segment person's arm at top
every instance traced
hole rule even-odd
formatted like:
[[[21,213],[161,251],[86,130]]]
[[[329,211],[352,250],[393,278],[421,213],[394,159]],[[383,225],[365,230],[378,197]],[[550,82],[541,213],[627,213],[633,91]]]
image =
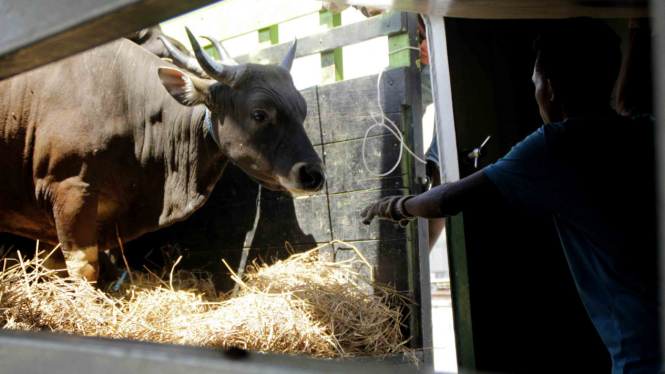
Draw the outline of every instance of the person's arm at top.
[[[484,205],[490,201],[504,198],[499,189],[485,173],[481,170],[465,178],[453,183],[438,186],[422,194],[415,196],[391,196],[383,198],[378,202],[365,208],[361,214],[364,224],[369,224],[374,218],[385,219],[400,223],[405,226],[409,220],[419,217],[430,219],[435,218],[441,218],[455,215],[466,209]]]
[[[652,108],[653,93],[651,67],[651,31],[648,19],[631,19],[629,25],[629,39],[625,58],[622,65],[617,85],[617,112],[624,116],[632,116],[638,114],[649,113],[653,113]]]

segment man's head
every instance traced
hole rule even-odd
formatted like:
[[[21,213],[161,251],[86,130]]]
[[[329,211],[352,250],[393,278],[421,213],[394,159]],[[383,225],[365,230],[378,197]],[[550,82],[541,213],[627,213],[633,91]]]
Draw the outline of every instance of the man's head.
[[[608,107],[612,91],[619,72],[621,62],[620,39],[613,30],[602,21],[588,18],[575,18],[562,21],[557,27],[546,31],[536,38],[533,47],[537,55],[532,80],[535,86],[535,96],[540,108],[541,116],[546,123],[560,121],[574,113],[578,114],[587,110],[595,110]]]

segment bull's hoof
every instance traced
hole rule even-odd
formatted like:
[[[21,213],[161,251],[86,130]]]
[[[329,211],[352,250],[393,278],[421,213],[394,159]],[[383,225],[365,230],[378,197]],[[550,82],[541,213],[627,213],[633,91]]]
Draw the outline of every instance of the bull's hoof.
[[[106,253],[100,252],[98,257],[99,263],[99,274],[97,282],[98,288],[105,289],[107,285],[111,284],[117,280],[119,276],[119,272],[117,267],[113,263]]]

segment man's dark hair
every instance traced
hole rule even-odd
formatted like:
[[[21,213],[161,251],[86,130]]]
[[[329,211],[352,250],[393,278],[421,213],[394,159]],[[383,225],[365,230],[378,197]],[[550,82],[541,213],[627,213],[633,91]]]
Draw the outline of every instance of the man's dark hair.
[[[536,67],[538,71],[550,80],[555,93],[565,102],[598,102],[610,99],[612,91],[618,75],[621,63],[620,39],[614,31],[606,24],[600,20],[588,18],[573,18],[560,21],[558,25],[544,32],[534,40],[533,48],[537,55]]]

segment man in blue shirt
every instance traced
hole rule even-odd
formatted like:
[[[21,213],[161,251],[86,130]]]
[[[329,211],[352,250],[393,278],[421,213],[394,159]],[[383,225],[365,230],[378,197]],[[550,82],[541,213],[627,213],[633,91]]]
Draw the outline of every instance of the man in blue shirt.
[[[391,196],[367,207],[361,214],[366,225],[375,218],[391,220],[405,225],[415,217],[440,218],[454,215],[468,208],[484,206],[490,200],[506,198],[511,205],[534,212],[552,214],[558,231],[565,254],[583,304],[612,358],[612,373],[662,373],[661,362],[655,216],[653,120],[652,116],[621,117],[610,108],[610,97],[621,65],[620,40],[610,28],[600,21],[589,19],[570,19],[563,22],[560,28],[543,33],[533,44],[537,57],[532,79],[541,116],[546,124],[517,145],[498,162],[460,181],[437,187],[418,196]]]

